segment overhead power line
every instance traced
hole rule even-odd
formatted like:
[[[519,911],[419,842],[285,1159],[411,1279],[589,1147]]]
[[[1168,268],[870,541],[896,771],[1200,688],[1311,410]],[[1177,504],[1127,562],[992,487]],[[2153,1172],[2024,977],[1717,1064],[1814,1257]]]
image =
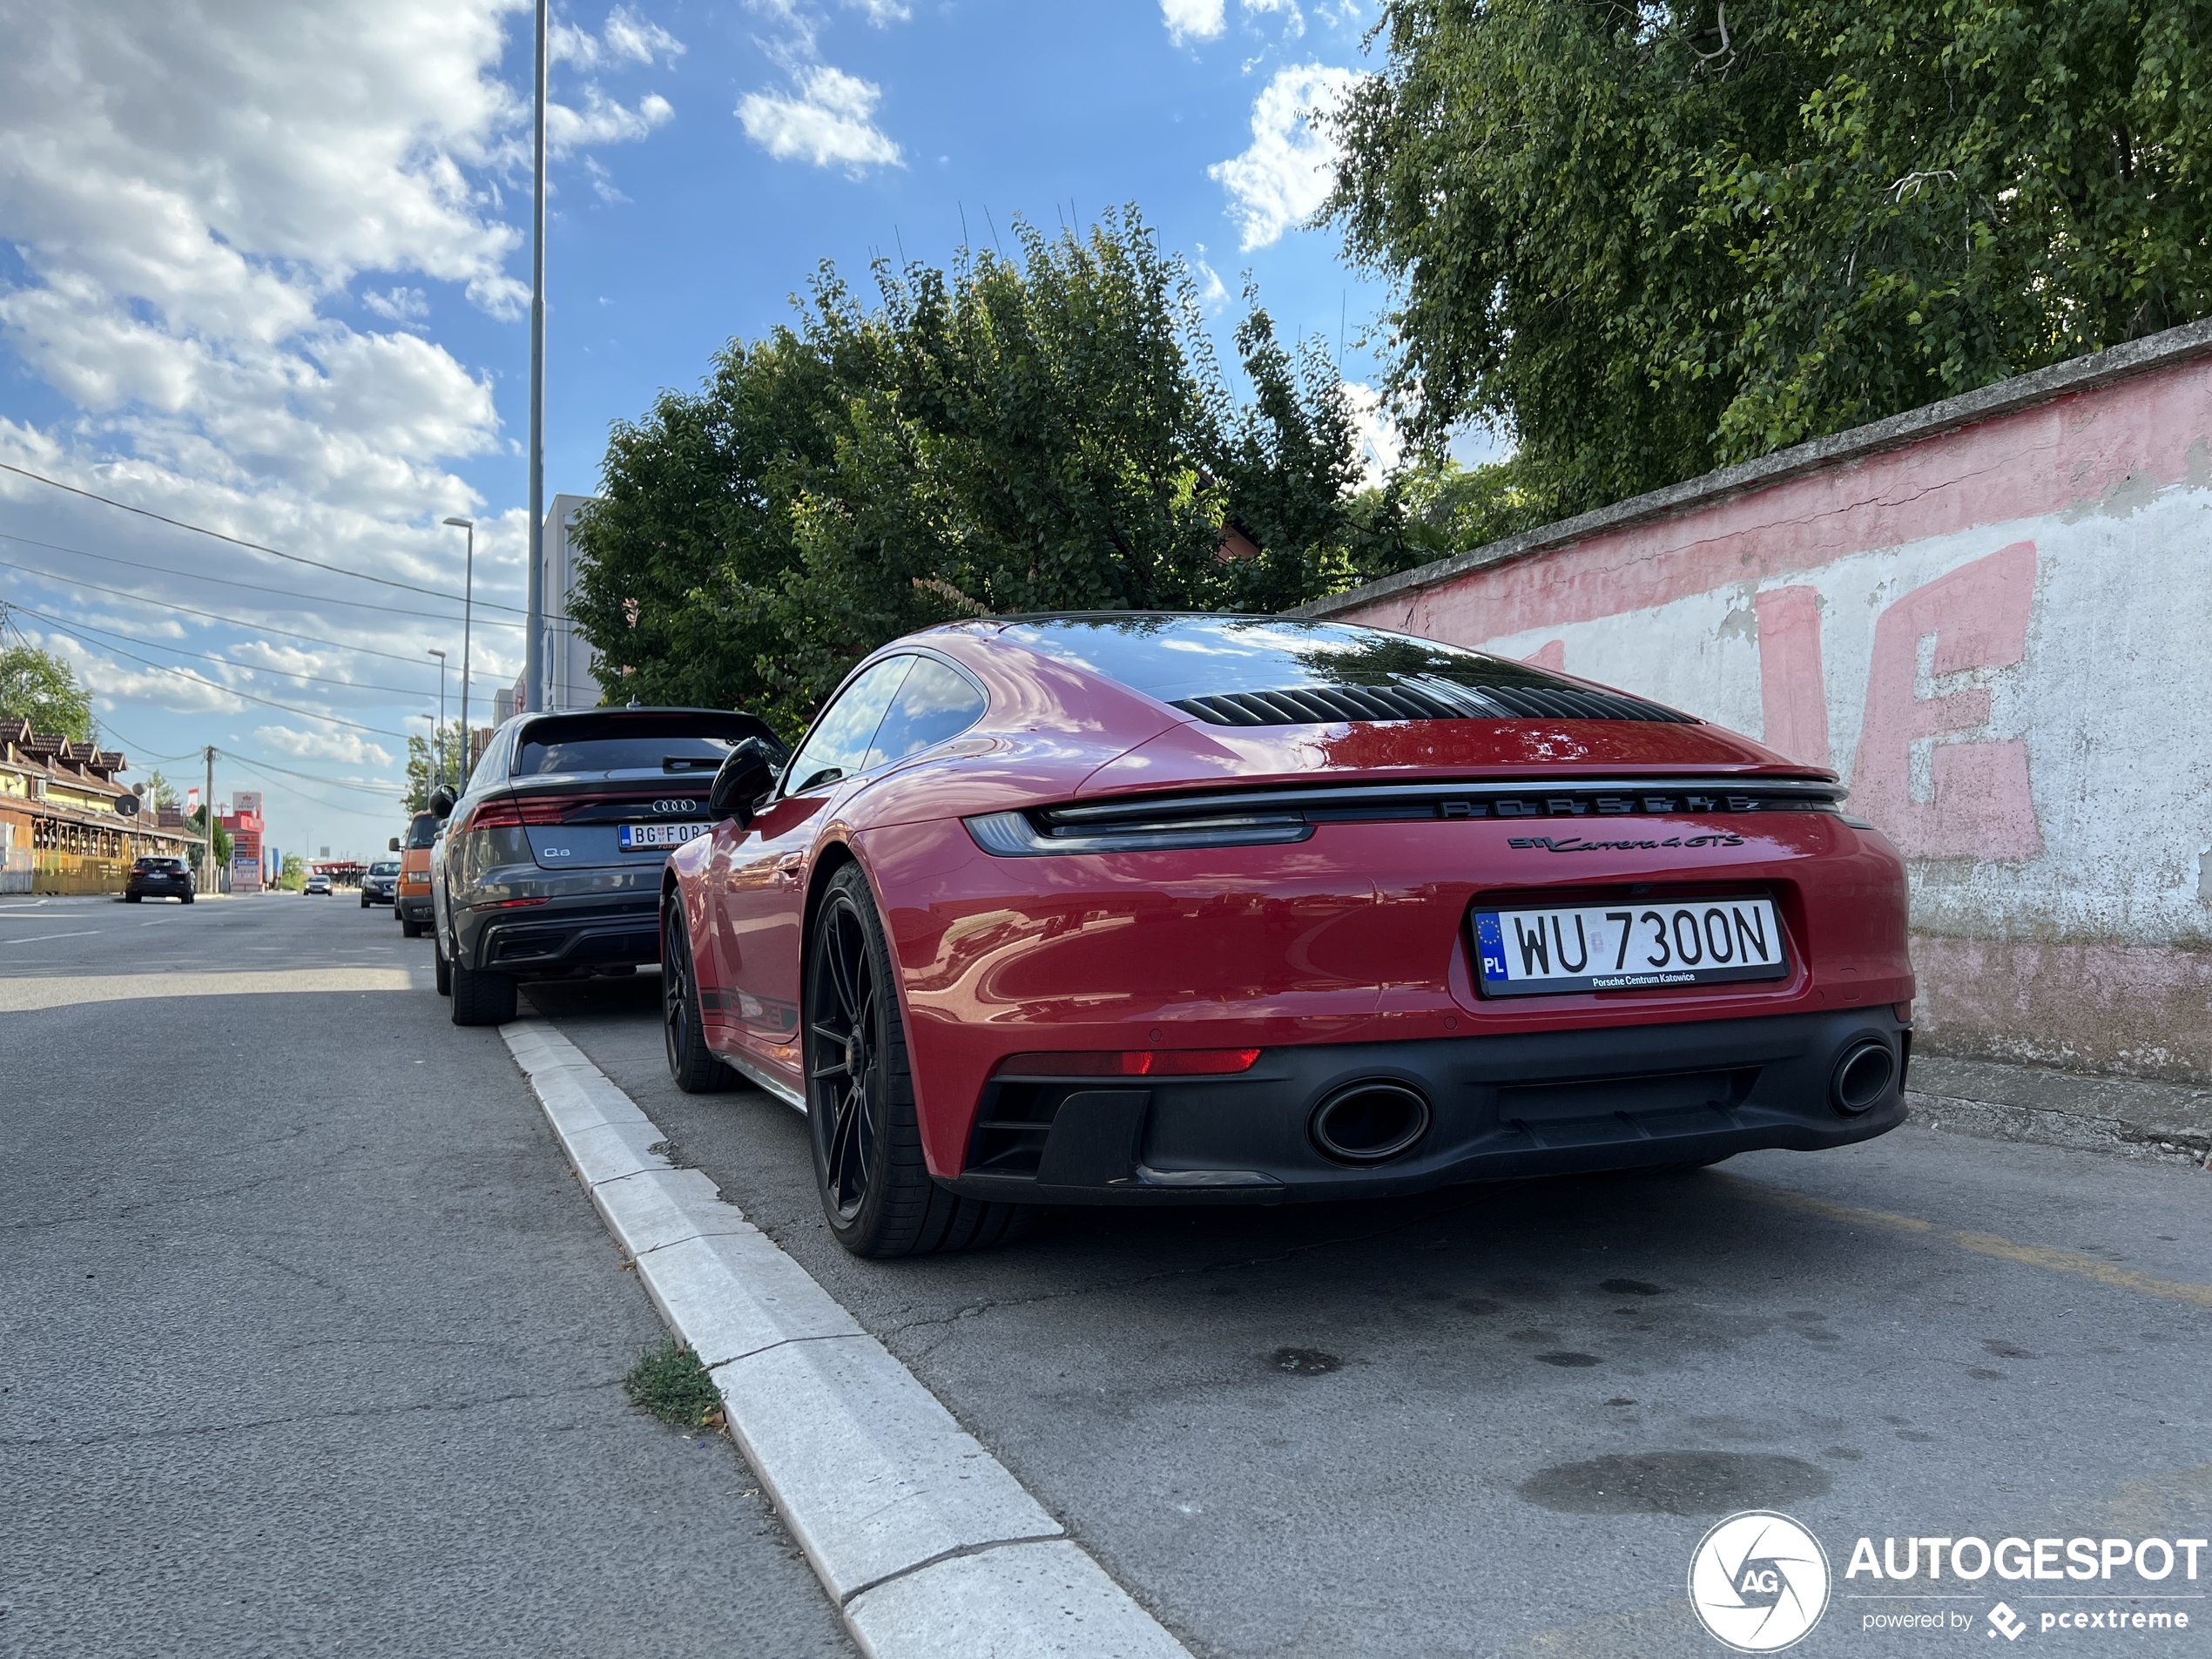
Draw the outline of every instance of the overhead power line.
[[[0,531],[0,541],[35,547],[179,578],[233,587],[245,590],[307,600],[315,606],[334,605],[458,624],[462,618],[372,603],[320,596],[302,590],[239,582],[197,571],[184,571]],[[499,618],[487,618],[487,624],[519,629],[526,624]]]
[[[27,614],[37,616],[55,626],[108,639],[165,650],[173,654],[232,667],[246,672],[265,674],[351,689],[388,692],[410,698],[429,699],[437,694],[428,688],[401,688],[335,678],[241,663],[226,658],[173,646],[165,641],[146,639],[57,617],[27,607],[17,606]]]
[[[2,462],[0,469],[102,504],[283,560],[404,590],[462,603],[463,597],[354,570],[284,551],[125,502]],[[474,603],[522,615],[524,609],[487,600]]]
[[[224,685],[211,679],[149,659],[118,646],[108,646],[108,650],[152,669],[179,678],[227,696],[314,719],[405,741],[408,734],[362,724],[277,702]],[[13,607],[64,628],[71,625],[24,606],[17,605]]]
[[[0,567],[51,579],[64,585],[110,595],[145,604],[159,604],[162,608],[260,632],[279,634],[342,651],[364,654],[415,665],[419,658],[329,639],[293,630],[270,626],[260,623],[190,607],[169,601],[148,601],[145,597],[0,559]],[[501,622],[495,625],[513,626],[522,625]]]
[[[403,786],[396,784],[379,786],[359,784],[317,774],[304,773],[262,761],[256,761],[219,746],[218,754],[273,780],[275,774],[371,795],[388,800],[404,792]],[[352,810],[339,803],[321,801],[334,810]],[[277,786],[296,788],[296,784],[286,783]]]

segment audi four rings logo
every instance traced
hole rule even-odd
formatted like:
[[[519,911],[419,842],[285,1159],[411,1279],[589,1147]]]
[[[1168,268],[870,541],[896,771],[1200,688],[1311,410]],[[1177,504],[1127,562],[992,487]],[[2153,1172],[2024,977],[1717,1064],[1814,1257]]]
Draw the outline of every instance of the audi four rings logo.
[[[692,799],[657,799],[651,803],[652,810],[658,813],[667,814],[692,812],[698,808],[698,803]]]
[[[1742,1653],[1771,1653],[1788,1648],[1808,1634],[1824,1614],[1830,1595],[1830,1569],[1824,1550],[1811,1532],[1791,1518],[1775,1512],[1752,1511],[1732,1515],[1713,1527],[1696,1548],[1689,1572],[1689,1595],[1698,1619],[1716,1640]]]

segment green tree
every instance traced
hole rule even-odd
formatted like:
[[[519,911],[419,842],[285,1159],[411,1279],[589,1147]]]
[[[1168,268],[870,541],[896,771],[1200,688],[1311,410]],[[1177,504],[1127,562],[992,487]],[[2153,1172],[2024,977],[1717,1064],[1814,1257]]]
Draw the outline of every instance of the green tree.
[[[1132,212],[1109,216],[1085,238],[1016,226],[1019,259],[966,253],[949,273],[921,265],[873,267],[877,304],[865,306],[826,265],[798,323],[753,346],[732,344],[698,395],[664,395],[644,422],[616,428],[601,499],[578,526],[584,558],[571,609],[594,647],[610,698],[749,706],[794,731],[860,656],[901,633],[962,616],[1037,610],[1276,608],[1347,585],[1394,556],[1395,501],[1354,503],[1358,434],[1334,371],[1318,350],[1288,350],[1254,303],[1236,337],[1251,398],[1239,405],[1225,390],[1188,276]],[[1224,558],[1224,531],[1233,522],[1258,555]]]
[[[2211,30],[2192,0],[1953,1],[1794,0],[1746,5],[1579,3],[1577,0],[1393,0],[1384,13],[1386,71],[1358,89],[1337,119],[1344,146],[1331,215],[1355,261],[1397,280],[1393,387],[1412,434],[1432,448],[1460,421],[1486,420],[1518,441],[1514,459],[1453,489],[1507,529],[1590,508],[1795,442],[1886,415],[2212,312]]]
[[[230,833],[221,824],[219,818],[214,826],[214,859],[218,868],[227,868],[231,859],[233,839]],[[204,837],[206,833],[208,814],[204,806],[187,815],[185,821],[194,833]]]
[[[64,735],[77,744],[91,745],[98,738],[90,692],[78,685],[69,664],[57,655],[26,644],[0,648],[0,720],[29,720],[38,732]]]
[[[453,786],[458,793],[464,746],[464,732],[462,722],[457,718],[449,720],[442,732],[435,730],[429,735],[410,734],[408,738],[406,787],[402,800],[403,809],[412,814],[427,809],[430,792],[442,781]]]
[[[283,854],[277,886],[284,891],[299,892],[303,891],[307,873],[306,861],[302,856],[295,853]]]
[[[154,808],[174,807],[180,804],[181,797],[177,786],[167,780],[162,772],[156,769],[150,776],[142,792],[145,804]]]

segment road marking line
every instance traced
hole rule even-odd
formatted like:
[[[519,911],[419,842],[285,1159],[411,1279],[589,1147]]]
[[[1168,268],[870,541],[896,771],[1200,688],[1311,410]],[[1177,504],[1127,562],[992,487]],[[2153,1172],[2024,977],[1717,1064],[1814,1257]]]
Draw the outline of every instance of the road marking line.
[[[6,945],[17,946],[52,940],[95,935],[104,930],[78,930],[77,931],[32,936],[27,939],[11,939],[0,942]]]
[[[663,1319],[714,1374],[732,1433],[864,1652],[879,1659],[934,1659],[935,1656],[1051,1654],[1119,1659],[1188,1659],[1187,1651],[1097,1565],[999,1462],[837,1301],[696,1170],[677,1170],[652,1149],[666,1138],[631,1099],[548,1022],[526,1018],[501,1030],[609,1230],[628,1253]]]
[[[246,995],[303,993],[407,991],[414,988],[414,976],[405,968],[361,968],[182,972],[74,977],[46,975],[0,980],[0,1014],[113,1001],[195,996]]]
[[[1969,1252],[2088,1279],[2108,1286],[2212,1309],[2212,1285],[2163,1278],[2073,1251],[2022,1244],[1991,1233],[1939,1228],[1925,1220],[1871,1209],[1833,1203],[1786,1189],[1768,1187],[1739,1176],[1726,1177],[1761,1202],[1836,1221],[1939,1238]]]

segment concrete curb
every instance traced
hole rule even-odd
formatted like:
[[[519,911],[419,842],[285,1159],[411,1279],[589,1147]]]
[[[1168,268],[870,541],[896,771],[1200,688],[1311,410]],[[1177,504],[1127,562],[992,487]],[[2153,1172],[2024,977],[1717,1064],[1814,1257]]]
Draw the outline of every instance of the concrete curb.
[[[1912,1062],[1907,1098],[1914,1122],[1934,1130],[1987,1138],[2125,1155],[2184,1158],[2202,1167],[2212,1167],[2212,1091],[2175,1085],[2068,1073],[2002,1062],[1916,1055]]]
[[[664,1321],[713,1372],[732,1433],[864,1653],[883,1659],[1064,1655],[1072,1659],[1188,1659],[1186,1649],[1136,1604],[910,1372],[698,1170],[675,1168],[656,1150],[666,1138],[635,1103],[548,1022],[523,1019],[501,1030],[608,1228],[629,1255]]]

